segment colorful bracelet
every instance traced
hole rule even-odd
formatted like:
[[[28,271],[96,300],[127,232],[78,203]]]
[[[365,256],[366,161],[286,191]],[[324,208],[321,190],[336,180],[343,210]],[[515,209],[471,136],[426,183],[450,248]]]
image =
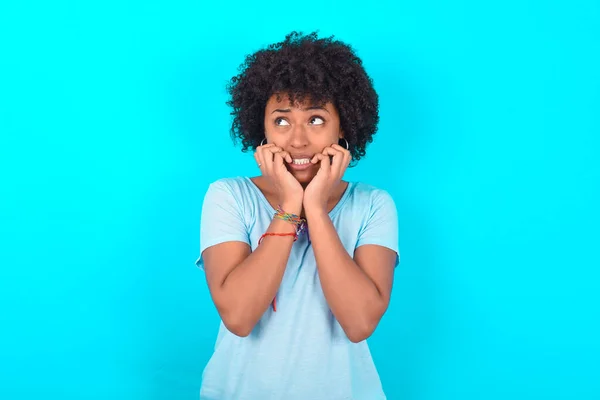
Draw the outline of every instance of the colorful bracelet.
[[[296,235],[300,235],[302,231],[306,228],[306,219],[292,213],[288,213],[283,210],[280,205],[276,208],[276,213],[274,214],[274,218],[278,218],[291,223],[296,226]]]

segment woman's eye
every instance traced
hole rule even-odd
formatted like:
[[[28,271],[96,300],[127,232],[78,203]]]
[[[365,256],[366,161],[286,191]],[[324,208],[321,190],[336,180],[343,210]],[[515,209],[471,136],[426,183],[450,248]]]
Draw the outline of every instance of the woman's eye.
[[[278,125],[289,125],[289,124],[285,119],[281,118],[277,118],[275,121],[275,124]]]
[[[310,121],[311,121],[311,124],[318,125],[322,125],[324,122],[324,120],[320,117],[312,117]]]

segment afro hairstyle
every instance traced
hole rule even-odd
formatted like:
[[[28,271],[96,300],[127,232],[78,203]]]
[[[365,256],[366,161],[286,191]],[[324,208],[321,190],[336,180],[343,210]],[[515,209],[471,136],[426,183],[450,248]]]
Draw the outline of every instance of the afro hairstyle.
[[[362,60],[356,55],[352,47],[331,37],[318,39],[316,31],[307,35],[294,31],[287,35],[283,42],[276,43],[247,56],[238,69],[239,74],[231,78],[227,85],[227,91],[230,96],[226,104],[232,108],[233,121],[230,133],[233,141],[241,140],[243,152],[256,149],[264,138],[264,116],[266,104],[272,95],[288,95],[291,104],[302,103],[307,97],[312,104],[322,104],[330,102],[336,107],[340,118],[340,124],[354,162],[364,156],[367,143],[372,142],[379,121],[378,108],[378,96],[373,86],[372,80],[367,74],[362,64]]]

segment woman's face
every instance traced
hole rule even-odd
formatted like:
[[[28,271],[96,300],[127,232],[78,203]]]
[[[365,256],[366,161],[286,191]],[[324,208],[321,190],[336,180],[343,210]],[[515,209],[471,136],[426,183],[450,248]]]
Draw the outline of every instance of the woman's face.
[[[293,160],[291,164],[284,161],[287,168],[299,182],[305,184],[309,183],[318,171],[320,164],[311,164],[310,161],[315,154],[322,152],[324,148],[338,143],[339,139],[343,137],[340,127],[339,115],[332,103],[326,103],[323,107],[314,106],[307,101],[301,104],[290,105],[287,95],[280,95],[280,102],[274,94],[268,101],[265,110],[265,126],[266,142],[274,144],[290,154]]]

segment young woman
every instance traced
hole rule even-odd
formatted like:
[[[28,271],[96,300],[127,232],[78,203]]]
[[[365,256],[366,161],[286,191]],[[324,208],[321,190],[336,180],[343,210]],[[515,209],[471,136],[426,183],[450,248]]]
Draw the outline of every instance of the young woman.
[[[351,160],[358,161],[378,128],[378,98],[371,81],[351,47],[332,38],[318,38],[315,33],[305,36],[293,31],[283,42],[274,44],[247,57],[239,75],[233,78],[228,87],[233,115],[232,137],[241,139],[244,151],[253,149],[260,176],[223,178],[210,185],[203,202],[200,232],[200,256],[196,263],[205,273],[212,299],[222,320],[213,355],[204,371],[200,398],[204,400],[297,400],[386,399],[366,341],[373,332],[389,304],[394,270],[399,261],[396,204],[387,192],[364,183],[343,181],[342,177]]]

